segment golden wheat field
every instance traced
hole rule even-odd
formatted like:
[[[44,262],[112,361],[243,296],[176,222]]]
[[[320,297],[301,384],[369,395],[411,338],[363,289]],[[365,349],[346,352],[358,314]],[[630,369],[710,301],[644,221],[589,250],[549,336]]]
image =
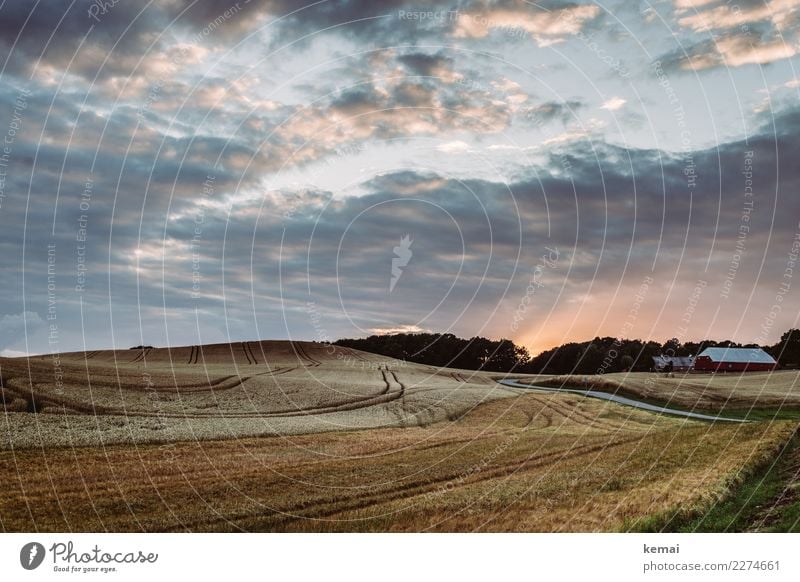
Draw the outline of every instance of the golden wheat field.
[[[459,416],[482,402],[514,395],[518,392],[495,384],[492,374],[434,368],[390,359],[358,351],[310,342],[267,341],[157,349],[84,352],[24,359],[0,359],[5,410],[29,413],[9,415],[0,448],[161,442],[347,430],[382,427],[425,425]]]
[[[319,343],[267,341],[167,349],[119,350],[0,360],[4,411],[0,457],[0,529],[13,531],[618,531],[641,519],[676,511],[700,511],[722,497],[753,467],[768,461],[794,433],[796,422],[779,421],[738,424],[708,423],[659,415],[571,394],[539,393],[499,386],[496,374],[433,368]]]

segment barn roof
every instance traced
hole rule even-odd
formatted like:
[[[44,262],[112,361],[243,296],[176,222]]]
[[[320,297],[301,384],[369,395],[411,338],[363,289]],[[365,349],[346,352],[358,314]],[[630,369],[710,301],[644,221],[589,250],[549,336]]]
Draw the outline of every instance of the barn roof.
[[[728,348],[711,347],[704,350],[699,356],[706,356],[715,362],[725,362],[738,363],[749,362],[754,363],[777,364],[773,357],[760,348]]]
[[[667,363],[672,362],[673,366],[682,367],[689,367],[693,366],[694,362],[694,357],[686,357],[670,356],[658,355],[652,357],[653,360],[656,366],[662,365],[666,365]]]

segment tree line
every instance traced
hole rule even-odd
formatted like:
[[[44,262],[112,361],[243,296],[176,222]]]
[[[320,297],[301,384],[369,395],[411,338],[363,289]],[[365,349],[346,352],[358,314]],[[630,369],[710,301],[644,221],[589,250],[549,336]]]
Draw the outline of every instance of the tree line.
[[[374,335],[360,339],[340,339],[335,344],[408,361],[432,366],[501,372],[560,374],[600,374],[627,371],[650,371],[653,367],[653,356],[662,355],[685,357],[697,355],[709,347],[762,347],[776,359],[782,367],[800,367],[800,329],[791,329],[782,335],[781,340],[772,346],[760,346],[756,344],[742,344],[729,340],[720,341],[682,342],[676,338],[662,342],[599,337],[583,342],[570,342],[543,352],[532,357],[526,348],[508,339],[493,340],[477,336],[470,339],[460,338],[452,334],[410,333],[387,335]]]

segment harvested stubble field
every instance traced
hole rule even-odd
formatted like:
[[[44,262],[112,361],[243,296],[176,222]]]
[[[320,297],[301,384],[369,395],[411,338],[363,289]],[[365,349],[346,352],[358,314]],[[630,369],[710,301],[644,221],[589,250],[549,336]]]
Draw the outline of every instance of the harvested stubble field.
[[[424,425],[460,416],[480,403],[517,394],[494,383],[491,374],[452,370],[445,371],[348,349],[310,342],[262,341],[162,349],[125,350],[62,354],[55,365],[52,356],[16,359],[0,359],[1,397],[6,411],[24,413],[7,415],[0,448],[26,448],[44,446],[106,445],[116,443],[143,443],[348,430],[381,427]]]
[[[0,453],[0,530],[19,531],[589,531],[624,529],[649,516],[700,511],[724,496],[753,468],[771,459],[794,432],[794,423],[712,424],[666,417],[568,394],[535,393],[497,386],[493,374],[437,369],[316,343],[250,342],[245,344],[61,355],[64,387],[55,385],[53,357],[0,360],[5,407],[3,449]]]

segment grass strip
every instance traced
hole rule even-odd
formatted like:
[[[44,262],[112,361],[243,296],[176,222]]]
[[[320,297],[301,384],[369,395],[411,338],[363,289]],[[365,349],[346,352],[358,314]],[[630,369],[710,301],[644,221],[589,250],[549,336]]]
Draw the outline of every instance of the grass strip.
[[[755,531],[777,533],[800,533],[800,427],[772,456],[766,457],[743,471],[725,487],[726,493],[710,507],[672,510],[661,514],[628,521],[623,526],[623,531],[652,533],[657,532],[708,533]]]

